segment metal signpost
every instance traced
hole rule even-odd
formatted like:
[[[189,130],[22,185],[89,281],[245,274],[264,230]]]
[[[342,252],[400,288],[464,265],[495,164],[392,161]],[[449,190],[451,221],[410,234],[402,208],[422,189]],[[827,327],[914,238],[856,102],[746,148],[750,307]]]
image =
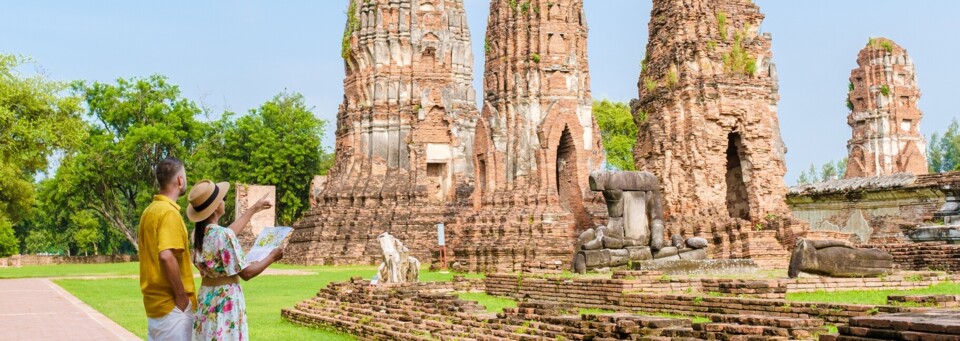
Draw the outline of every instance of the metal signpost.
[[[441,269],[446,271],[447,265],[445,248],[445,244],[444,223],[437,223],[438,239],[438,244],[440,247]]]

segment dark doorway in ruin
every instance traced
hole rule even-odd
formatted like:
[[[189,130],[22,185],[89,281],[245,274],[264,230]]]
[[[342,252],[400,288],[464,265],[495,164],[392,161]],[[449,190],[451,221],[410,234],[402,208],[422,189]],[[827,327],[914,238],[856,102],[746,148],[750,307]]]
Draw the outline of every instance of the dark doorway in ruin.
[[[478,163],[477,170],[478,168],[477,186],[481,194],[481,195],[485,193],[487,189],[486,172],[486,162],[484,158],[479,158]]]
[[[427,163],[427,170],[428,193],[432,199],[438,202],[444,202],[449,184],[447,173],[446,163]]]
[[[746,186],[741,165],[741,159],[743,155],[743,148],[742,139],[739,133],[733,132],[728,135],[726,178],[727,191],[726,196],[726,204],[728,212],[731,218],[737,218],[746,220],[750,220],[750,206]]]
[[[557,193],[562,207],[573,214],[576,218],[578,226],[588,226],[591,224],[583,203],[583,196],[579,181],[579,175],[577,171],[577,151],[575,141],[568,127],[564,127],[557,149],[556,170],[556,179]]]

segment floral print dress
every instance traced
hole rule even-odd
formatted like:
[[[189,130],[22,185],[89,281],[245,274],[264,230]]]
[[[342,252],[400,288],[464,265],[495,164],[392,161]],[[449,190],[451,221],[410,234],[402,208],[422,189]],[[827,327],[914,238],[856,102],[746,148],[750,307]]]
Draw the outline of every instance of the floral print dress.
[[[239,283],[216,286],[202,286],[198,293],[198,306],[195,314],[193,340],[249,340],[244,296]],[[239,274],[241,270],[247,266],[242,248],[233,230],[210,223],[203,239],[201,252],[194,252],[193,261],[202,276],[208,278],[228,277]]]

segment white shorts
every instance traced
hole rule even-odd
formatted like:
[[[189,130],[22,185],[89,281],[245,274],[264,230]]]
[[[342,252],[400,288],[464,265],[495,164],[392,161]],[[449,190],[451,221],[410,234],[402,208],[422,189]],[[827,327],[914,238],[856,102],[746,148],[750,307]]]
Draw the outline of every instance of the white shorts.
[[[148,341],[164,341],[168,340],[175,341],[187,341],[191,340],[193,332],[194,313],[193,311],[192,302],[189,302],[184,312],[175,306],[168,315],[158,318],[148,318]]]

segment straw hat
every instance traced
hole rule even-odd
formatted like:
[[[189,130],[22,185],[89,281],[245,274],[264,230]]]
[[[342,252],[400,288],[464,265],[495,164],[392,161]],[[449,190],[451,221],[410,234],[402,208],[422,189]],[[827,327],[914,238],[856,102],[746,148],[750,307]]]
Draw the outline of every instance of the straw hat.
[[[211,216],[218,207],[220,202],[223,201],[229,190],[230,186],[228,182],[222,182],[214,184],[211,180],[202,180],[194,185],[190,191],[188,197],[189,204],[187,208],[187,216],[190,221],[197,222],[204,220]]]

